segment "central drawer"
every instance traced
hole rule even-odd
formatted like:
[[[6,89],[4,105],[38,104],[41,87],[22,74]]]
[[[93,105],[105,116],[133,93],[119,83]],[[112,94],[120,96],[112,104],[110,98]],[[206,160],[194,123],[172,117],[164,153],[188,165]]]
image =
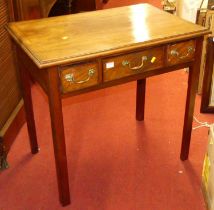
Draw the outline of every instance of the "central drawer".
[[[108,58],[103,60],[103,81],[109,81],[133,75],[163,67],[164,65],[164,48],[162,47],[157,47],[159,48],[155,48],[133,53]]]

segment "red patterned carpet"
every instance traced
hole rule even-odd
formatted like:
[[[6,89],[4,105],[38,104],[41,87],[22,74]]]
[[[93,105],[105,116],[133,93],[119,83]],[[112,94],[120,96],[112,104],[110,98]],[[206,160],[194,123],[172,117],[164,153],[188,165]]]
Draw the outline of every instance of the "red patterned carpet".
[[[146,97],[145,122],[136,122],[135,117],[135,90],[136,86],[134,82],[119,86],[77,96],[63,101],[63,108],[69,172],[70,186],[72,197],[72,205],[65,207],[61,207],[58,201],[58,196],[48,107],[47,98],[39,87],[34,86],[33,91],[35,114],[39,143],[41,150],[37,155],[31,155],[28,140],[26,124],[21,130],[11,150],[9,157],[10,168],[0,174],[0,210],[58,210],[62,209],[69,210],[206,210],[201,190],[201,170],[207,142],[207,128],[203,128],[193,131],[189,161],[182,162],[179,158],[187,83],[187,73],[181,70],[176,72],[153,77],[148,79]],[[195,114],[201,121],[214,122],[214,115],[199,115],[200,96],[196,98]],[[110,0],[106,7],[119,6],[142,2],[135,0],[118,1]],[[159,1],[148,1],[159,7]]]

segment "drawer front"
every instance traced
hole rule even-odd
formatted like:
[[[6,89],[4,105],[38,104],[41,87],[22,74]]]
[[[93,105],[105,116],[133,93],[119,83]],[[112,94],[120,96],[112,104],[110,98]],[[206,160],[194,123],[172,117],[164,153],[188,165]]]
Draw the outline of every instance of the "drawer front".
[[[69,66],[64,66],[60,68],[60,76],[62,92],[65,93],[77,90],[96,85],[99,83],[99,77],[98,68],[98,64],[95,62],[89,62],[91,63],[86,63],[73,65]]]
[[[192,41],[188,41],[174,44],[170,45],[168,45],[167,50],[167,64],[169,65],[173,65],[181,63],[186,62],[193,60],[195,53],[195,49],[196,45],[195,40],[190,40]]]
[[[161,47],[138,52],[132,53],[120,56],[108,58],[103,60],[103,78],[104,82],[118,79],[147,71],[153,70],[164,66],[164,51],[163,47]]]

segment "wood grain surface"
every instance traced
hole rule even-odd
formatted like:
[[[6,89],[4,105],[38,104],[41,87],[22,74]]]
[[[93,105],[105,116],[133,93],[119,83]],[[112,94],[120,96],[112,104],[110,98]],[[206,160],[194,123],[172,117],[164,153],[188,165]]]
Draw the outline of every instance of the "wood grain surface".
[[[40,68],[77,61],[94,58],[100,56],[105,56],[113,53],[144,47],[166,43],[170,41],[191,38],[203,35],[209,33],[208,29],[183,20],[177,17],[162,11],[148,4],[138,4],[135,5],[84,13],[42,19],[38,20],[26,21],[15,23],[9,23],[8,28],[9,32],[36,64]]]

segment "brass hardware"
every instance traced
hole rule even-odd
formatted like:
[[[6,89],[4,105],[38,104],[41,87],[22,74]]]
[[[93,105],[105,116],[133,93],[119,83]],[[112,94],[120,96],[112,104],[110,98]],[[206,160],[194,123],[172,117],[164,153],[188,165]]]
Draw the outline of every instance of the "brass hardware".
[[[180,56],[179,57],[179,52],[176,50],[171,50],[170,54],[173,56],[175,56],[179,58],[179,59],[183,59],[187,58],[190,54],[194,53],[195,50],[196,49],[191,46],[190,45],[187,49],[187,51],[186,55]]]
[[[188,53],[190,53],[195,52],[195,48],[191,47],[188,47]]]
[[[179,52],[175,50],[171,50],[171,55],[174,56],[179,56]]]
[[[124,66],[129,65],[129,61],[125,60],[123,61],[122,62],[123,67]]]
[[[128,65],[131,70],[137,70],[141,69],[144,65],[144,61],[146,61],[148,59],[147,56],[142,56],[142,61],[141,65],[133,67],[132,68],[130,62],[126,60],[122,61],[122,64],[124,67]]]
[[[2,171],[10,167],[9,166],[9,165],[7,161],[7,155],[5,147],[3,144],[2,140],[0,138],[0,171]]]
[[[75,81],[74,76],[74,74],[73,73],[69,74],[66,74],[65,77],[66,81],[77,84],[82,84],[89,81],[92,76],[94,75],[95,71],[94,69],[89,69],[88,72],[88,77],[84,80],[79,81]]]

